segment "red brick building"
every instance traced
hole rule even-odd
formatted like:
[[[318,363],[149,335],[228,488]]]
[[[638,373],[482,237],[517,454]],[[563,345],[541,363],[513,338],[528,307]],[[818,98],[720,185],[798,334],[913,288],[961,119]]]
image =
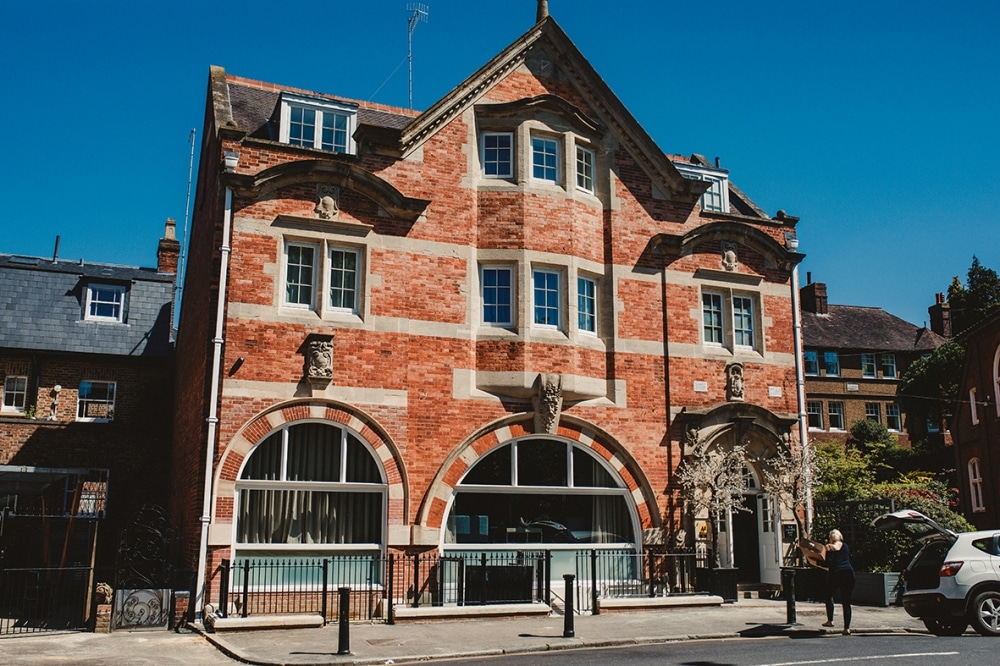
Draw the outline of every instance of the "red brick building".
[[[693,435],[721,450],[740,442],[763,457],[794,440],[797,418],[791,270],[803,257],[785,247],[798,219],[767,215],[730,182],[726,171],[700,157],[668,156],[656,145],[550,16],[542,19],[428,110],[415,112],[260,82],[211,68],[190,253],[179,336],[174,508],[186,566],[200,568],[211,589],[221,558],[366,552],[519,548],[541,542],[567,556],[579,548],[642,548],[644,531],[698,536],[684,512],[676,470]],[[746,461],[752,512],[732,519],[734,562],[752,579],[778,582],[780,517],[759,490],[759,462]]]

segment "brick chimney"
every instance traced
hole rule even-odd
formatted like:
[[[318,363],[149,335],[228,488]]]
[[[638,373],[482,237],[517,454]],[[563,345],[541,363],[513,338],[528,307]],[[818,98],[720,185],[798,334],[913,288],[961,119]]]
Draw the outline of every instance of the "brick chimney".
[[[163,273],[171,273],[176,274],[178,270],[179,257],[180,251],[180,243],[176,238],[176,222],[174,218],[166,218],[164,237],[160,239],[157,251],[157,271]]]
[[[947,302],[943,293],[936,293],[936,303],[928,309],[930,324],[930,329],[934,332],[944,337],[949,338],[953,336],[950,309],[950,303]]]
[[[828,309],[827,293],[825,283],[811,282],[811,273],[807,273],[807,279],[809,283],[800,289],[800,301],[802,310],[818,314],[828,314]]]

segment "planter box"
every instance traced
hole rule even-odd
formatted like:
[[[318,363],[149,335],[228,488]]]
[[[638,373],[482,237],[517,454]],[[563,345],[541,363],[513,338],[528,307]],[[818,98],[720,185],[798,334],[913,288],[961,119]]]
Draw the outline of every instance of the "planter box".
[[[737,568],[697,568],[696,573],[696,591],[707,591],[722,598],[725,603],[735,603],[738,599]]]
[[[852,597],[852,603],[864,605],[887,606],[897,604],[902,592],[902,586],[900,582],[900,574],[896,572],[873,573],[869,572],[856,572],[856,583]]]

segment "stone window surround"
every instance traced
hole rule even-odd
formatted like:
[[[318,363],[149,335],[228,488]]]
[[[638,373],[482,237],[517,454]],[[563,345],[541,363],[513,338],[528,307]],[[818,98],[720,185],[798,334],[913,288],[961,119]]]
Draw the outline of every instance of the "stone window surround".
[[[325,320],[332,320],[344,323],[363,323],[367,317],[368,293],[372,285],[366,269],[370,264],[370,246],[366,243],[358,243],[356,238],[346,240],[343,236],[297,229],[294,233],[284,232],[277,240],[279,247],[279,267],[275,282],[275,302],[283,314],[310,315]],[[314,288],[313,303],[309,308],[285,303],[285,287],[287,248],[289,244],[308,245],[316,248],[317,264],[314,271]],[[330,267],[330,252],[333,249],[357,252],[356,299],[354,312],[329,305]]]

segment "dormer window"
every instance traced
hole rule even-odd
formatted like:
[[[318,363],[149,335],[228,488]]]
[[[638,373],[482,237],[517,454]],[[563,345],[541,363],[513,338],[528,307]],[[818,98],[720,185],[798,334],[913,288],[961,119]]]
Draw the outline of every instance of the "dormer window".
[[[281,109],[280,141],[288,144],[319,149],[336,153],[355,154],[353,135],[356,128],[356,117],[357,107],[354,105],[282,93]]]
[[[485,132],[481,136],[482,146],[481,155],[482,153],[484,175],[488,178],[511,178],[513,174],[513,132]]]
[[[684,162],[674,162],[674,165],[685,178],[710,182],[711,186],[701,197],[700,204],[703,211],[729,213],[728,186],[728,171]]]
[[[122,285],[116,285],[92,283],[87,286],[84,316],[85,320],[115,322],[120,323],[124,321],[126,287]]]

